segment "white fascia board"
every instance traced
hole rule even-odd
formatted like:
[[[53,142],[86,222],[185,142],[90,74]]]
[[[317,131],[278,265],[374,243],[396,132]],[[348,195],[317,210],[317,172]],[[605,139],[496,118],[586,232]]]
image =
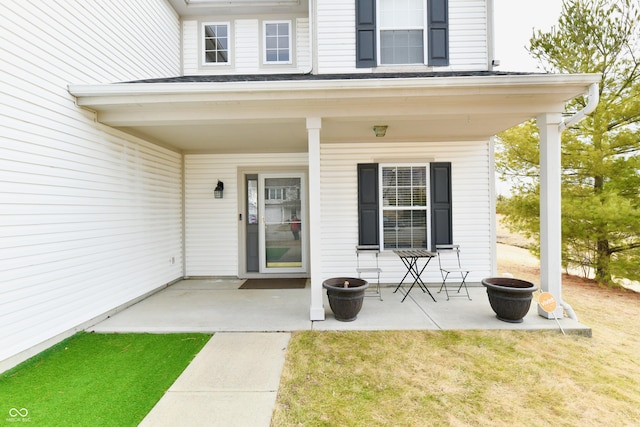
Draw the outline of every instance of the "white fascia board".
[[[334,91],[341,97],[394,96],[398,95],[395,91],[410,91],[408,94],[425,95],[425,91],[437,90],[439,95],[445,94],[494,93],[499,89],[516,93],[529,90],[537,92],[555,87],[571,92],[576,92],[575,97],[586,91],[591,84],[599,82],[602,77],[598,74],[549,74],[544,75],[471,76],[451,77],[357,79],[323,80],[216,82],[158,83],[132,83],[89,85],[69,85],[68,89],[70,93],[78,98],[90,98],[97,102],[99,98],[121,97],[125,98],[138,97],[137,101],[142,102],[146,96],[157,97],[167,96],[173,98],[177,95],[192,97],[191,101],[204,100],[203,95],[233,95],[234,98],[241,95],[246,99],[264,99],[266,94],[271,98],[275,92],[286,98],[313,98],[315,93],[322,93],[322,98]],[[93,105],[91,103],[79,102],[80,105]]]

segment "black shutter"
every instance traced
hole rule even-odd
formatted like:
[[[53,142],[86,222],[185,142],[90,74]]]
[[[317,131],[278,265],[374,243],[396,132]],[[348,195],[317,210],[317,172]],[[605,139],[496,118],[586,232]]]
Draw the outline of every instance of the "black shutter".
[[[445,162],[439,163],[431,163],[430,168],[431,202],[431,237],[432,251],[439,244],[453,244],[452,215],[452,200],[451,177],[451,163]]]
[[[359,232],[359,245],[380,245],[379,232],[379,212],[378,183],[378,164],[373,163],[371,164],[357,164],[358,184],[358,210]]]
[[[448,21],[448,0],[428,0],[428,14],[427,12],[428,23],[427,28],[428,32],[427,36],[428,44],[428,65],[433,66],[445,66],[449,65]]]
[[[356,67],[359,68],[376,67],[376,16],[375,9],[376,0],[356,0]]]

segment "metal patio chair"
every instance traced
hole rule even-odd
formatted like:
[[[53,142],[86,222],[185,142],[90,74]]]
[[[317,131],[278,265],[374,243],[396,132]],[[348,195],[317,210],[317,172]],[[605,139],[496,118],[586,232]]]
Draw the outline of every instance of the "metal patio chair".
[[[466,279],[471,270],[462,267],[460,259],[460,249],[459,245],[436,245],[436,251],[438,255],[439,266],[442,278],[442,284],[438,294],[444,289],[447,296],[447,300],[449,300],[450,296],[448,291],[447,284],[455,281],[456,285],[459,285],[457,292],[459,294],[461,289],[464,287],[467,298],[471,300],[466,283]],[[463,297],[464,295],[452,295]]]
[[[358,278],[376,280],[375,293],[366,296],[378,296],[381,302],[382,300],[380,285],[380,275],[382,270],[379,266],[379,245],[356,245],[357,265],[356,270],[358,274]]]

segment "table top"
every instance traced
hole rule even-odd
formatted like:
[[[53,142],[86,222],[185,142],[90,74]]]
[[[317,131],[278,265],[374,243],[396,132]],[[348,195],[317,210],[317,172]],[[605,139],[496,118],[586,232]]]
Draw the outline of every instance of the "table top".
[[[398,249],[392,251],[401,258],[432,258],[437,256],[437,253],[429,251],[425,249]]]

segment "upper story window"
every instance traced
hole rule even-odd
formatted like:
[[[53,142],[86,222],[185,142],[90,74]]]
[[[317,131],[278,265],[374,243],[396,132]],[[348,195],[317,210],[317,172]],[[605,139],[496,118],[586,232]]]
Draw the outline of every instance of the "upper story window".
[[[291,25],[290,21],[270,21],[264,23],[264,64],[290,64],[292,55],[291,53],[292,49]]]
[[[379,34],[380,64],[424,64],[424,44],[425,0],[379,0],[378,26]]]
[[[449,65],[449,11],[448,0],[356,0],[356,56],[355,60],[357,68],[369,68],[386,65],[427,65],[433,67]]]
[[[203,42],[204,50],[203,48],[204,57],[203,62],[205,65],[210,64],[228,64],[230,61],[230,27],[229,23],[205,23],[203,26]]]

